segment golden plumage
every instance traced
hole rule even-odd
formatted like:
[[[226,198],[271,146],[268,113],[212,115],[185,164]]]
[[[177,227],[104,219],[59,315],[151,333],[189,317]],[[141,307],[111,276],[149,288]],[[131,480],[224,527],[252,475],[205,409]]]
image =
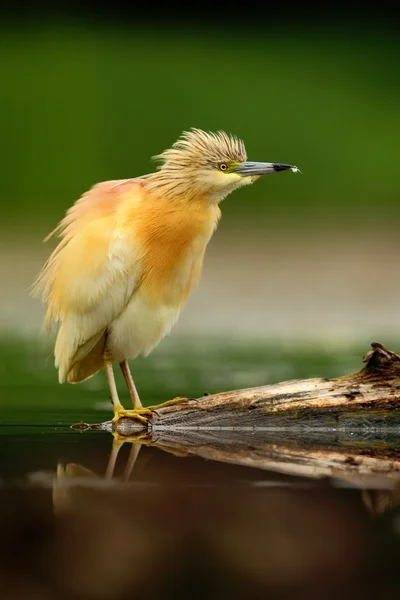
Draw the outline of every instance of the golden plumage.
[[[51,235],[57,234],[61,240],[45,264],[36,282],[36,290],[40,291],[47,306],[46,323],[48,327],[59,326],[55,349],[55,363],[59,370],[59,380],[74,383],[84,380],[105,366],[116,417],[134,414],[124,410],[119,402],[112,376],[111,362],[120,362],[136,410],[142,407],[127,366],[126,359],[149,353],[170,330],[200,274],[205,250],[220,217],[219,203],[231,190],[256,180],[261,174],[292,167],[273,163],[246,163],[246,155],[243,142],[222,132],[208,133],[194,129],[185,133],[172,147],[156,157],[164,162],[157,172],[133,179],[110,181],[97,184],[71,207],[65,217]],[[141,419],[140,410],[134,413]]]

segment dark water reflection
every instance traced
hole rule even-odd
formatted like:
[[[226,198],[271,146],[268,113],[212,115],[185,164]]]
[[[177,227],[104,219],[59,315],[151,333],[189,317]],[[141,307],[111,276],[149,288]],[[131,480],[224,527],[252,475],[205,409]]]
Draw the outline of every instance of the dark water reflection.
[[[399,590],[398,568],[400,517],[397,504],[400,499],[399,484],[395,472],[376,475],[361,487],[354,477],[358,469],[349,461],[350,475],[335,477],[302,477],[235,463],[234,452],[232,464],[200,458],[192,447],[189,453],[175,447],[130,443],[101,432],[80,433],[61,430],[56,432],[2,436],[0,510],[0,586],[2,598],[21,599],[137,598],[139,594],[147,597],[232,598],[283,598],[396,597]],[[395,470],[397,462],[395,443],[386,444]],[[382,455],[386,443],[380,442],[378,454]],[[249,450],[249,455],[257,449],[257,440]]]

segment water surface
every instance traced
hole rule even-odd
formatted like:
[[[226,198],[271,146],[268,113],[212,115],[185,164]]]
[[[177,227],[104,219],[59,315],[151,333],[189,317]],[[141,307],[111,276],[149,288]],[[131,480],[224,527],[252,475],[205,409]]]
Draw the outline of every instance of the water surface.
[[[136,598],[139,593],[151,597],[309,598],[366,597],[394,597],[398,592],[398,570],[400,523],[399,438],[362,432],[332,433],[326,443],[304,432],[301,437],[287,432],[278,439],[266,433],[221,434],[217,445],[208,437],[183,443],[171,437],[123,439],[106,431],[74,431],[69,425],[81,420],[94,424],[111,418],[106,381],[101,374],[81,386],[58,386],[52,362],[34,340],[3,340],[0,349],[3,388],[0,405],[0,531],[0,586],[7,598]],[[258,342],[182,339],[164,343],[150,358],[133,362],[137,385],[146,404],[154,404],[178,395],[197,396],[229,389],[260,385],[288,379],[321,375],[331,377],[358,370],[365,348],[354,348],[340,354],[319,348],[284,349]],[[361,461],[367,454],[393,468],[366,478]],[[333,454],[352,452],[353,459],[339,470],[322,471],[321,467]],[[292,467],[294,454],[309,468],[309,477],[300,476]],[[118,376],[122,401],[128,406],[127,395]],[[283,450],[290,449],[290,461]]]

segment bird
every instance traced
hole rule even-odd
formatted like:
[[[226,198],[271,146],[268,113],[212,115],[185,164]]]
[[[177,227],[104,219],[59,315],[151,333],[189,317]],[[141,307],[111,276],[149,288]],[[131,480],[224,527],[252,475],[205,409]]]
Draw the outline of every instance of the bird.
[[[206,248],[216,228],[221,215],[219,204],[232,191],[252,183],[264,175],[287,170],[300,171],[297,167],[289,164],[248,161],[243,140],[223,131],[211,132],[193,128],[183,132],[171,148],[154,157],[160,164],[154,172],[137,177],[99,182],[75,202],[58,225],[44,240],[57,236],[60,240],[41,270],[33,286],[33,293],[40,295],[46,307],[45,322],[47,330],[58,329],[53,352],[60,382],[79,383],[91,377],[104,368],[114,412],[113,422],[126,417],[146,422],[153,409],[143,406],[127,362],[140,355],[147,356],[171,330],[200,275]],[[133,409],[125,409],[119,398],[113,370],[113,363],[119,363],[133,405]],[[177,398],[162,405],[185,401],[185,398]]]

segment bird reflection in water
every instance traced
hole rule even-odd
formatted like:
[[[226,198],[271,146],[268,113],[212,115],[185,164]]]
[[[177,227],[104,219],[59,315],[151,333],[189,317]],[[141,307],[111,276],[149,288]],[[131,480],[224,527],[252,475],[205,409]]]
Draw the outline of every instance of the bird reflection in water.
[[[200,598],[221,594],[234,598],[275,598],[284,593],[286,598],[335,598],[353,591],[367,591],[373,578],[377,582],[386,572],[384,584],[389,592],[397,586],[397,569],[390,552],[391,536],[378,531],[359,490],[332,487],[328,481],[283,476],[237,465],[225,465],[192,457],[180,461],[172,456],[168,447],[160,447],[168,452],[159,452],[148,437],[125,438],[115,435],[108,463],[102,478],[80,465],[59,466],[53,489],[53,498],[56,517],[50,547],[52,584],[68,598],[132,598],[141,592],[152,598],[170,595],[186,597],[200,591]],[[125,443],[132,446],[122,470],[123,455],[121,451]]]

